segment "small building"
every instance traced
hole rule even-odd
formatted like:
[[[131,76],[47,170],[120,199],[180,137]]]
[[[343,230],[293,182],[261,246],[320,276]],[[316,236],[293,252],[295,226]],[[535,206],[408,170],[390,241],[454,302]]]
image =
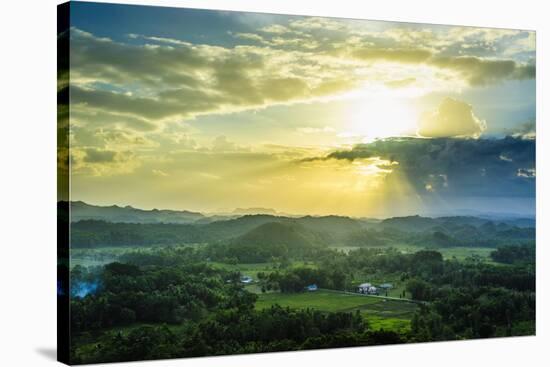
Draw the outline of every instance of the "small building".
[[[383,283],[378,286],[378,288],[380,288],[386,291],[392,289],[393,287],[394,286],[390,283]]]
[[[251,284],[253,282],[253,278],[249,276],[241,276],[240,281],[242,282],[240,283],[247,284]]]
[[[364,294],[374,295],[378,295],[378,289],[370,283],[363,283],[358,286],[358,292]]]
[[[306,285],[306,290],[311,292],[312,291],[316,291],[318,290],[318,286],[316,284],[312,284],[307,286]]]
[[[369,288],[373,285],[370,283],[363,283],[358,286],[358,289],[361,293],[361,291]]]

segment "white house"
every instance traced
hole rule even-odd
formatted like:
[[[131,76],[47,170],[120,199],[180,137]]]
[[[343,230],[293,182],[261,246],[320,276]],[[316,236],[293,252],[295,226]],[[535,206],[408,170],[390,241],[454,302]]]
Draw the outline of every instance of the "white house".
[[[364,294],[378,295],[378,289],[370,283],[363,283],[358,286],[358,292]]]
[[[361,292],[361,290],[370,288],[373,285],[370,283],[363,283],[359,285],[358,288]]]
[[[317,291],[318,289],[317,285],[315,284],[310,284],[312,285],[308,285],[306,288],[307,291]]]

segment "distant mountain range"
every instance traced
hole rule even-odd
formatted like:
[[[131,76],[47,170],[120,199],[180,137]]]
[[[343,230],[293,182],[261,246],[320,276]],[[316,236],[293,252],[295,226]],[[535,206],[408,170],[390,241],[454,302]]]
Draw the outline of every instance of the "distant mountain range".
[[[491,216],[487,215],[465,215],[430,217],[417,215],[413,216],[393,217],[381,220],[369,218],[352,218],[344,216],[292,216],[280,213],[270,208],[239,208],[227,213],[220,213],[213,215],[207,215],[202,213],[183,210],[161,210],[157,209],[147,210],[135,208],[131,206],[100,206],[88,204],[82,201],[75,201],[70,203],[71,209],[71,221],[75,222],[83,220],[102,220],[115,223],[142,223],[205,224],[218,221],[234,219],[245,216],[262,216],[293,219],[299,219],[305,224],[318,223],[322,222],[326,229],[337,232],[354,230],[348,226],[378,226],[416,232],[443,225],[449,222],[478,226],[490,221],[508,224],[520,227],[535,227],[535,218],[518,216],[512,214],[508,216],[500,215]],[[64,207],[69,203],[63,202]]]
[[[97,206],[78,201],[71,203],[71,239],[74,246],[118,246],[199,243],[219,243],[247,245],[272,245],[280,242],[290,246],[299,244],[303,246],[316,245],[343,246],[388,246],[405,243],[428,247],[467,246],[483,246],[492,247],[497,244],[535,241],[535,220],[528,218],[499,218],[491,219],[472,216],[451,216],[434,218],[419,216],[395,217],[382,220],[353,218],[342,216],[313,216],[293,217],[265,214],[236,214],[209,216],[196,212],[167,210],[144,210],[126,206]],[[69,206],[68,202],[59,202],[60,213],[64,213]]]
[[[182,224],[195,222],[206,217],[202,213],[187,211],[163,210],[154,209],[150,210],[137,209],[130,206],[121,207],[116,205],[108,206],[97,206],[88,204],[82,201],[75,201],[70,203],[71,211],[71,220],[74,222],[84,220],[102,220],[110,222],[125,223],[177,223]]]
[[[262,214],[276,215],[280,214],[278,213],[273,209],[269,208],[237,208],[232,211],[232,214],[238,214],[242,215],[253,214]]]
[[[531,218],[503,218],[505,217],[492,218],[469,216],[449,216],[433,218],[429,217],[417,216],[396,217],[385,219],[380,222],[380,227],[385,228],[391,228],[409,232],[420,232],[439,227],[451,228],[461,226],[467,226],[480,227],[489,223],[503,224],[523,228],[535,227],[536,221]]]

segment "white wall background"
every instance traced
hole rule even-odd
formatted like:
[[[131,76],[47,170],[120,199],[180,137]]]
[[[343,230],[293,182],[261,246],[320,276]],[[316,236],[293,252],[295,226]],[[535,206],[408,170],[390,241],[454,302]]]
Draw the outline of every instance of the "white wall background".
[[[56,148],[56,8],[57,0],[12,1],[0,2],[0,249],[0,366],[39,366],[55,364],[56,335]],[[542,102],[549,99],[549,72],[544,68],[550,61],[550,28],[545,1],[529,0],[516,1],[488,0],[415,0],[354,1],[350,0],[208,0],[147,0],[143,1],[120,1],[127,3],[267,12],[310,15],[512,28],[533,29],[537,31],[537,133],[538,143],[537,192],[538,246],[537,336],[491,340],[340,349],[319,351],[145,362],[141,366],[296,366],[328,366],[370,364],[421,366],[499,366],[543,365],[550,345],[548,267],[543,266],[549,259],[548,243],[550,214],[544,212],[549,206],[549,196],[544,189],[549,182],[546,170],[550,153],[547,124],[550,112]]]

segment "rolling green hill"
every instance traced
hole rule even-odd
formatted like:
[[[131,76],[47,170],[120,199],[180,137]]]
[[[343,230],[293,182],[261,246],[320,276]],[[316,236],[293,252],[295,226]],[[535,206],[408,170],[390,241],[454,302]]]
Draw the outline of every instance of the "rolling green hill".
[[[74,201],[71,205],[71,242],[73,247],[126,246],[145,246],[202,243],[247,246],[269,246],[304,247],[321,246],[386,247],[405,244],[416,246],[436,248],[453,247],[495,247],[499,245],[510,245],[533,244],[535,239],[534,219],[490,219],[467,216],[444,217],[434,218],[415,216],[389,218],[378,222],[339,216],[306,216],[298,218],[265,214],[246,215],[238,217],[206,217],[201,214],[187,211],[155,210],[148,211],[129,207],[100,207]],[[68,205],[60,204],[60,208],[68,209]],[[286,253],[281,249],[280,254]]]

